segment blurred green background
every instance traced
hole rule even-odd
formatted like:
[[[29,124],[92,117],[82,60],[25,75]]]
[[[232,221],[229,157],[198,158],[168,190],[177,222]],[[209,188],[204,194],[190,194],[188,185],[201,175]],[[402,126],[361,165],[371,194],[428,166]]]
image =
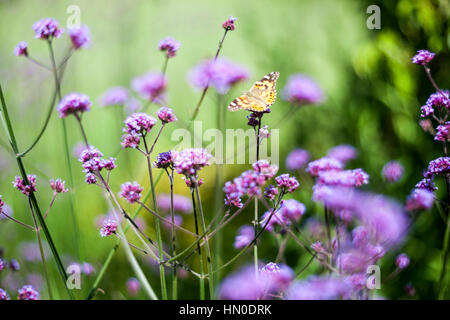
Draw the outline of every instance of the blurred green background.
[[[371,176],[370,190],[394,197],[403,203],[429,161],[441,155],[441,146],[418,125],[420,107],[434,90],[427,80],[423,69],[410,62],[417,49],[428,49],[438,54],[431,65],[433,75],[441,88],[449,88],[450,4],[447,0],[397,1],[270,1],[266,0],[250,1],[231,0],[222,2],[201,0],[183,1],[44,1],[0,0],[0,79],[9,107],[20,149],[27,147],[41,129],[54,88],[52,74],[12,54],[18,41],[28,41],[30,55],[49,64],[46,42],[33,39],[32,23],[42,18],[53,17],[64,26],[69,15],[66,11],[69,5],[78,5],[81,10],[81,22],[92,30],[92,47],[78,51],[69,61],[62,87],[63,94],[75,91],[89,95],[94,103],[92,109],[83,119],[91,143],[109,157],[119,151],[123,117],[116,109],[99,107],[98,98],[107,88],[119,85],[129,87],[132,78],[150,71],[160,71],[164,58],[157,49],[158,41],[169,35],[183,43],[176,58],[170,60],[167,72],[169,103],[180,119],[188,120],[200,95],[187,83],[187,74],[194,65],[213,56],[223,32],[220,24],[231,15],[238,17],[236,30],[228,34],[220,55],[246,67],[252,73],[249,82],[237,85],[227,96],[227,102],[266,73],[277,69],[281,74],[277,88],[282,88],[291,74],[304,73],[314,78],[323,89],[327,100],[319,107],[306,107],[282,125],[280,132],[280,171],[284,171],[284,159],[290,150],[297,147],[308,149],[314,158],[324,156],[330,147],[344,143],[356,146],[360,156],[350,166],[364,168]],[[85,184],[80,165],[73,156],[72,162],[75,181],[76,214],[80,227],[80,243],[76,241],[70,216],[68,194],[59,197],[48,219],[49,228],[65,261],[86,261],[92,263],[98,271],[115,239],[101,239],[94,219],[110,210],[99,188]],[[412,259],[411,266],[394,280],[384,286],[379,294],[388,298],[405,298],[403,287],[410,281],[418,291],[414,298],[433,298],[439,267],[444,226],[437,212],[433,210],[421,215],[412,230],[403,249]],[[38,175],[38,199],[44,209],[52,196],[47,179],[59,177],[67,181],[60,122],[55,112],[43,138],[38,145],[24,160],[28,171]],[[26,198],[11,187],[11,182],[18,171],[4,132],[0,136],[0,192],[5,202],[13,208],[15,217],[32,224]],[[27,263],[21,253],[22,243],[35,241],[35,234],[8,221],[0,221],[0,244],[7,258],[15,258],[23,263],[21,271],[15,276],[20,284],[26,284],[27,275],[41,273],[41,263]],[[125,281],[134,274],[120,249],[100,285],[105,293],[96,295],[98,299],[117,299],[130,298],[126,291]],[[136,152],[125,150],[118,155],[118,167],[111,175],[113,189],[118,192],[121,182],[137,180],[148,190],[145,160]],[[197,118],[203,121],[204,129],[216,127],[217,95],[210,89]],[[396,185],[386,185],[381,176],[382,165],[393,158],[405,165],[405,177]],[[211,217],[214,207],[214,166],[201,172],[206,182],[201,189],[207,214]],[[231,246],[237,227],[250,222],[252,213],[248,211],[226,229],[224,256],[231,257],[237,252]],[[295,243],[289,243],[286,254],[288,264],[298,271],[309,258]],[[308,216],[322,217],[311,203],[311,181],[302,179],[303,186],[293,196],[307,205]],[[366,7],[376,3],[381,9],[381,30],[368,30]],[[262,241],[261,257],[267,261],[273,260],[277,252],[276,242],[267,234]],[[198,298],[197,280],[189,277],[181,282],[181,298]],[[288,111],[289,105],[279,98],[265,121],[274,124]],[[244,113],[227,114],[227,128],[247,128]],[[159,291],[156,267],[137,254],[153,286]],[[67,120],[71,147],[82,140],[75,119]],[[69,37],[65,34],[54,42],[57,59],[61,59],[69,46]],[[231,179],[250,166],[226,165],[226,180]],[[394,269],[393,259],[397,251],[383,258],[382,274],[386,275]],[[175,126],[166,131],[155,152],[171,149],[170,132]],[[85,297],[95,277],[83,277],[82,289],[76,297]],[[249,253],[225,270],[226,274],[252,260]],[[189,191],[181,180],[177,180],[176,193],[188,195]],[[60,285],[54,264],[50,262],[53,284]],[[164,180],[158,186],[159,192],[168,192],[168,183]],[[143,213],[148,226],[147,231],[152,232],[152,218]],[[313,265],[304,275],[320,271],[319,265]],[[192,227],[191,217],[185,217],[185,226]],[[132,212],[136,207],[125,204]],[[137,298],[146,298],[142,292]]]

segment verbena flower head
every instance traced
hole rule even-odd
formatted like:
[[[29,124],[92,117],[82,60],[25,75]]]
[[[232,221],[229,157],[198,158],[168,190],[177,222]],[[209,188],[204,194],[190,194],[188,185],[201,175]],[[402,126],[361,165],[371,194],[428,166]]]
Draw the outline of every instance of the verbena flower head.
[[[224,22],[223,22],[222,26],[225,30],[230,31],[236,30],[235,29],[235,21],[238,19],[230,15],[230,17]]]
[[[65,182],[58,178],[59,179],[51,179],[50,182],[51,189],[55,191],[57,193],[63,193],[68,192],[68,189],[65,188]]]
[[[295,191],[300,185],[296,178],[292,176],[292,177],[288,174],[283,174],[281,175],[276,177],[275,180],[277,184],[277,185],[283,192],[287,193],[291,193]]]
[[[420,116],[423,118],[427,117],[433,114],[434,112],[434,108],[432,106],[428,105],[425,105],[421,107],[420,110],[421,111]]]
[[[139,146],[141,139],[141,135],[139,134],[134,133],[132,134],[126,134],[122,136],[122,140],[121,144],[123,148],[136,148]]]
[[[307,172],[313,176],[318,176],[320,172],[326,171],[335,170],[339,171],[342,170],[343,166],[342,162],[333,158],[328,157],[324,157],[317,160],[313,161],[309,163],[306,169]]]
[[[121,192],[119,193],[119,197],[121,197],[125,199],[130,203],[134,203],[140,200],[141,196],[141,193],[143,190],[137,182],[127,182],[121,185]]]
[[[59,28],[59,24],[57,20],[51,18],[47,18],[38,21],[34,23],[32,27],[35,33],[35,38],[42,39],[51,40],[55,38],[59,38],[61,34],[65,31],[61,28]]]
[[[189,148],[175,154],[174,161],[174,166],[178,174],[183,174],[188,177],[195,176],[199,170],[206,166],[209,166],[212,155],[208,153],[205,149],[201,148]]]
[[[4,289],[0,288],[0,301],[3,300],[10,300],[10,296],[8,294]]]
[[[127,291],[130,295],[135,296],[139,291],[141,287],[141,285],[137,278],[132,277],[127,280],[126,285]]]
[[[304,167],[309,161],[310,157],[310,153],[306,150],[298,148],[299,149],[295,149],[289,153],[286,159],[285,165],[288,170],[298,170]]]
[[[250,225],[242,225],[238,230],[235,239],[234,244],[234,248],[239,249],[243,248],[251,243],[255,236],[254,229],[254,227]]]
[[[424,174],[425,178],[430,178],[434,176],[435,175],[444,175],[448,173],[450,173],[450,157],[440,157],[436,159],[431,161],[430,162],[427,170]]]
[[[283,200],[279,209],[277,209],[272,215],[272,210],[265,212],[261,219],[260,225],[262,227],[266,226],[267,231],[273,231],[275,226],[275,225],[288,226],[295,222],[299,221],[304,214],[306,210],[305,204],[301,203],[294,199],[290,199],[288,200]]]
[[[193,209],[191,199],[181,195],[175,194],[173,196],[173,207],[175,212],[178,212],[186,214],[191,213]],[[170,210],[171,202],[170,194],[161,193],[163,194],[158,194],[157,199],[157,204],[159,209],[161,210],[168,211]]]
[[[426,103],[427,106],[432,109],[438,109],[445,108],[450,109],[450,104],[449,91],[447,90],[440,90],[442,91],[431,94]],[[432,112],[433,111],[429,112],[432,113]]]
[[[173,122],[178,120],[174,113],[172,109],[167,107],[161,107],[157,112],[157,117],[164,123],[166,123]]]
[[[243,68],[223,58],[219,58],[215,60],[214,59],[208,60],[196,66],[189,74],[190,83],[195,88],[200,89],[204,89],[211,86],[215,88],[218,93],[223,94],[227,93],[231,86],[247,79],[248,77],[248,72]]]
[[[19,176],[16,176],[14,181],[12,182],[14,187],[25,195],[28,196],[33,192],[37,192],[36,185],[36,176],[34,175],[27,175],[28,180],[29,184],[26,184],[24,180]]]
[[[286,265],[282,264],[278,264],[271,262],[260,268],[259,273],[260,277],[270,278],[269,284],[270,282],[271,287],[267,288],[273,292],[279,292],[284,290],[288,288],[288,287],[295,277],[295,274],[291,268]]]
[[[15,47],[14,51],[14,55],[17,56],[28,56],[28,43],[23,41],[22,41]]]
[[[448,121],[441,125],[438,125],[436,129],[436,134],[434,138],[435,141],[438,141],[445,142],[449,140],[450,136],[449,137],[450,131],[450,121],[449,123]]]
[[[154,72],[156,73],[150,73],[137,77],[132,80],[131,87],[144,99],[149,100],[157,103],[162,102],[165,98],[165,94],[167,86],[167,80],[163,73]]]
[[[332,148],[328,151],[327,157],[335,159],[339,161],[343,164],[347,163],[347,162],[356,158],[357,158],[358,154],[357,149],[350,145],[339,145]]]
[[[279,192],[277,188],[275,186],[271,185],[269,185],[269,186],[265,188],[264,195],[264,197],[272,201],[275,200],[275,199]]]
[[[18,261],[14,259],[11,259],[9,262],[9,269],[15,271],[19,271],[20,269],[20,265]]]
[[[86,48],[90,46],[91,39],[90,32],[89,28],[84,25],[77,28],[72,28],[68,29],[68,33],[69,35],[74,49],[77,50],[81,48]]]
[[[1,258],[0,259],[0,271],[1,271],[6,268],[7,264],[6,261]]]
[[[311,276],[305,280],[297,281],[291,285],[286,294],[286,300],[331,300],[346,299],[350,298],[352,291],[351,286],[342,278],[330,276]]]
[[[300,74],[297,74],[290,76],[285,87],[284,88],[282,94],[283,99],[297,105],[316,104],[321,103],[324,99],[323,94],[321,89],[315,81],[311,78],[307,76]]]
[[[427,64],[434,58],[435,54],[427,50],[418,50],[416,55],[412,57],[412,63],[420,65],[425,65]]]
[[[278,166],[276,165],[271,165],[269,161],[267,160],[259,160],[256,162],[252,164],[254,171],[259,173],[263,175],[267,180],[273,178],[278,171]]]
[[[91,104],[92,104],[88,96],[84,94],[76,93],[70,93],[63,98],[58,106],[59,117],[64,118],[71,114],[78,115],[78,116],[82,113],[90,110]]]
[[[382,170],[382,174],[385,179],[389,182],[394,182],[399,181],[402,177],[404,172],[404,168],[403,167],[399,162],[395,161],[388,161],[390,162],[386,163]]]
[[[433,192],[425,189],[414,189],[408,197],[405,206],[407,211],[413,211],[430,210],[433,205],[435,199],[434,194]]]
[[[18,294],[19,294],[17,299],[20,300],[39,300],[39,298],[40,296],[38,291],[34,289],[31,285],[25,285],[20,289],[18,290]]]
[[[167,57],[170,58],[175,57],[177,52],[181,46],[180,42],[179,42],[174,39],[170,37],[166,37],[166,38],[160,41],[158,47],[160,51],[166,52]]]
[[[398,255],[395,262],[398,268],[400,269],[404,269],[409,265],[410,261],[410,260],[409,256],[404,253],[400,253],[402,254]]]
[[[244,194],[244,190],[241,186],[239,178],[236,182],[227,181],[224,186],[223,190],[225,194],[225,205],[230,206],[234,206],[238,208],[240,208],[243,206],[241,198]]]
[[[249,196],[255,196],[259,197],[261,194],[261,187],[265,184],[266,180],[265,176],[259,172],[252,170],[247,170],[241,174],[238,178],[234,180],[234,183],[242,189],[243,193]]]
[[[155,118],[145,113],[135,113],[125,119],[124,124],[125,122],[125,127],[123,131],[131,135],[136,134],[145,136],[148,132],[149,133],[156,123],[157,121]]]
[[[270,133],[268,129],[268,127],[269,126],[265,125],[261,128],[260,127],[259,133],[259,135],[258,133],[260,139],[262,139],[266,138],[266,139],[270,137]]]
[[[435,184],[432,179],[427,179],[425,178],[418,182],[415,186],[415,188],[419,189],[423,189],[427,190],[431,192],[433,192],[438,189],[435,185]]]
[[[102,226],[100,230],[100,233],[101,237],[106,237],[115,234],[117,230],[118,225],[116,221],[112,219],[108,219],[104,221]]]
[[[351,187],[359,187],[365,184],[368,184],[369,180],[369,175],[361,169],[356,169],[352,170],[348,170],[338,171],[334,170],[324,171],[320,171],[318,177],[318,183],[328,185]]]
[[[169,150],[171,151],[159,153],[156,157],[156,161],[153,162],[154,167],[159,168],[168,168],[173,167],[174,156],[176,152],[177,151],[175,151]]]
[[[361,248],[351,248],[343,252],[338,255],[336,263],[339,268],[346,274],[352,274],[364,272],[366,271],[368,266],[375,264],[384,254],[384,249],[380,246],[374,246],[368,243],[365,247]]]
[[[100,98],[100,105],[105,107],[106,106],[119,105],[123,105],[128,101],[129,97],[129,92],[127,88],[118,86],[119,87],[113,87],[107,90]]]
[[[79,160],[82,164],[84,170],[83,171],[86,175],[85,181],[89,184],[95,184],[97,181],[97,175],[104,169],[110,171],[116,168],[115,159],[110,157],[109,160],[103,159],[103,155],[98,149],[93,146],[89,146],[89,148],[84,149],[81,153]]]

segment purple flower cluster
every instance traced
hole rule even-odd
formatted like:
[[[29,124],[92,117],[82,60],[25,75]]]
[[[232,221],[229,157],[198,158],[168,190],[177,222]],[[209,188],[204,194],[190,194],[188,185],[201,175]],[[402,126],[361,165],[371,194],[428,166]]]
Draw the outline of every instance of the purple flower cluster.
[[[129,98],[129,94],[128,89],[118,86],[120,87],[113,87],[107,90],[100,98],[100,105],[102,106],[123,105],[127,102]]]
[[[190,72],[189,77],[192,86],[199,89],[204,89],[208,87],[213,86],[219,94],[223,94],[227,93],[231,86],[248,78],[248,72],[243,68],[223,58],[219,58],[215,60],[214,59],[208,60],[198,65]]]
[[[448,121],[441,125],[438,125],[436,129],[436,134],[434,138],[434,140],[438,141],[445,142],[449,140],[450,128],[450,121],[449,123]]]
[[[127,182],[121,185],[121,192],[119,193],[119,197],[121,197],[125,199],[130,203],[134,203],[140,200],[140,199],[142,195],[141,194],[143,190],[137,182]]]
[[[171,150],[167,152],[165,152],[159,153],[156,157],[156,161],[153,162],[154,167],[159,168],[168,168],[173,167],[174,156],[176,152]]]
[[[444,175],[448,173],[450,173],[450,157],[440,157],[436,159],[431,161],[430,162],[427,170],[424,174],[425,178],[431,178],[435,175]]]
[[[277,209],[272,215],[272,211],[268,211],[262,216],[260,224],[263,228],[267,224],[266,230],[273,231],[275,225],[284,225],[289,226],[291,223],[299,221],[304,214],[306,210],[305,204],[301,203],[294,199],[290,199],[286,200],[283,200],[279,209]]]
[[[149,133],[156,123],[157,121],[155,118],[145,113],[135,113],[130,116],[124,121],[125,127],[123,130],[126,134],[122,136],[122,140],[121,145],[125,148],[135,148],[139,146],[142,137],[145,137]]]
[[[71,114],[73,114],[78,117],[84,112],[89,111],[92,103],[87,95],[78,93],[70,93],[64,97],[61,101],[58,106],[58,111],[61,118],[64,118]]]
[[[51,18],[47,18],[38,21],[34,23],[32,27],[35,33],[35,38],[42,39],[51,40],[54,38],[59,38],[61,34],[65,31],[61,28],[59,28],[59,24],[57,20]]]
[[[210,160],[213,156],[204,149],[202,148],[189,148],[173,154],[174,160],[174,167],[178,174],[182,174],[188,177],[196,176],[198,171],[204,167],[210,165]]]
[[[324,171],[319,172],[317,183],[321,184],[338,186],[351,187],[359,187],[365,184],[369,184],[369,175],[361,169],[356,169],[352,170],[348,170],[338,171],[334,170]]]
[[[286,300],[328,300],[349,299],[352,292],[352,288],[349,283],[344,280],[343,278],[330,276],[312,276],[304,280],[294,282],[289,288],[286,294]]]
[[[322,102],[324,98],[323,94],[321,89],[315,81],[309,77],[301,74],[297,74],[290,76],[285,87],[284,88],[282,94],[283,99],[297,105],[313,104],[317,104]]]
[[[265,188],[264,193],[264,197],[272,201],[274,201],[276,197],[279,193],[279,191],[275,186],[271,185],[269,185],[269,186]]]
[[[313,161],[309,163],[306,169],[307,172],[313,176],[318,176],[320,172],[325,171],[336,170],[338,171],[342,170],[343,166],[342,162],[333,158],[328,157],[324,157],[317,160]]]
[[[34,175],[27,175],[27,177],[29,184],[26,184],[24,180],[19,176],[15,176],[15,180],[12,182],[14,187],[25,195],[28,196],[33,192],[37,192],[36,185],[36,176]]]
[[[427,50],[418,50],[416,55],[412,57],[412,63],[420,65],[425,65],[427,64],[434,58],[435,54]]]
[[[102,226],[100,230],[100,233],[101,237],[106,237],[115,234],[117,230],[118,225],[116,221],[112,219],[108,219],[104,221]]]
[[[234,248],[239,249],[240,249],[250,244],[253,240],[255,236],[254,229],[254,227],[250,225],[243,225],[238,229],[236,237],[235,236]]]
[[[166,52],[167,57],[170,58],[175,57],[177,52],[181,46],[180,42],[179,42],[174,39],[170,37],[166,37],[165,39],[161,40],[157,48],[161,51]]]
[[[137,77],[132,80],[131,87],[144,99],[154,102],[158,103],[164,101],[167,84],[167,80],[163,73],[149,73],[144,75]]]
[[[347,163],[347,162],[356,158],[358,154],[356,149],[353,146],[349,145],[339,145],[332,148],[328,151],[327,157],[332,158],[337,160],[343,164]]]
[[[38,291],[34,289],[31,285],[26,285],[19,289],[18,291],[19,295],[18,296],[18,300],[39,300],[39,298],[40,296]]]
[[[433,205],[435,199],[434,194],[433,192],[425,189],[414,189],[408,197],[405,206],[406,210],[411,211],[415,211],[430,210]]]
[[[68,189],[65,188],[65,182],[58,178],[59,179],[51,179],[50,182],[51,189],[56,193],[63,193],[68,192]]]
[[[77,50],[81,48],[86,48],[90,46],[91,37],[89,28],[86,26],[81,26],[77,28],[72,28],[68,29],[68,32],[74,49]]]
[[[168,123],[173,122],[178,120],[174,113],[172,109],[167,107],[161,107],[157,112],[157,117],[164,123]]]
[[[276,165],[271,165],[269,161],[267,160],[259,160],[256,162],[252,164],[254,171],[259,173],[264,176],[266,180],[273,178],[278,171],[278,166]]]
[[[28,43],[23,41],[22,41],[15,47],[14,51],[14,55],[17,56],[28,56]]]
[[[109,160],[103,159],[103,154],[96,148],[92,146],[83,150],[79,158],[80,163],[81,162],[83,167],[83,171],[86,175],[85,179],[86,183],[91,184],[95,184],[97,181],[97,177],[99,177],[101,170],[106,169],[104,170],[110,171],[116,168],[115,159],[110,157]]]
[[[398,255],[395,262],[398,268],[400,269],[404,269],[410,264],[410,260],[409,256],[404,253],[400,253],[402,254]]]
[[[390,162],[386,163],[382,170],[382,174],[384,178],[386,181],[391,182],[395,182],[399,181],[402,177],[404,172],[404,168],[403,167],[399,162],[395,161],[388,161]]]
[[[435,185],[435,184],[432,179],[428,179],[424,178],[415,185],[415,188],[429,190],[427,191],[433,192],[438,189]]]
[[[291,193],[295,191],[300,185],[296,178],[292,176],[292,177],[288,174],[283,174],[281,175],[276,177],[275,180],[277,184],[278,187],[285,193]]]
[[[299,170],[305,166],[309,161],[310,157],[310,153],[306,150],[302,149],[298,148],[300,149],[295,149],[289,153],[286,159],[285,165],[288,170]]]
[[[10,296],[8,294],[4,289],[0,288],[0,301],[5,300],[10,300]]]
[[[175,212],[185,213],[186,214],[192,212],[193,208],[192,207],[192,203],[190,199],[184,196],[176,194],[174,194],[173,197],[173,207]],[[171,202],[170,194],[159,194],[157,197],[157,202],[158,208],[162,210],[168,211],[170,210]]]
[[[235,30],[235,22],[237,19],[237,18],[230,16],[222,25],[223,28],[228,31],[232,31]]]

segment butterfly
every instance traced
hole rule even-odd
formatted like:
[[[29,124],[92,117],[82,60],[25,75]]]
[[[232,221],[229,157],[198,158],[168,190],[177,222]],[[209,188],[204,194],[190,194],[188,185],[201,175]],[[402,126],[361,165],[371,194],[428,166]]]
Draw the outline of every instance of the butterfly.
[[[277,96],[276,86],[276,82],[279,77],[280,73],[278,72],[271,72],[263,77],[261,80],[256,82],[249,90],[245,92],[240,96],[235,99],[229,104],[228,109],[230,111],[244,110],[248,110],[256,112],[263,112],[267,110],[275,101]]]

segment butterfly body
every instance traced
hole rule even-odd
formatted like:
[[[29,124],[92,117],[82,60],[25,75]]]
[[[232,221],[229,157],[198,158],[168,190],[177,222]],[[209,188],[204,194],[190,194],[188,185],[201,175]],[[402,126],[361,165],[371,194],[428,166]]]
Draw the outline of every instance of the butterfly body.
[[[249,90],[245,92],[240,96],[232,101],[228,107],[229,111],[246,110],[257,112],[264,112],[275,102],[277,94],[275,87],[276,87],[276,82],[279,76],[279,72],[271,72],[260,80],[255,83]]]

